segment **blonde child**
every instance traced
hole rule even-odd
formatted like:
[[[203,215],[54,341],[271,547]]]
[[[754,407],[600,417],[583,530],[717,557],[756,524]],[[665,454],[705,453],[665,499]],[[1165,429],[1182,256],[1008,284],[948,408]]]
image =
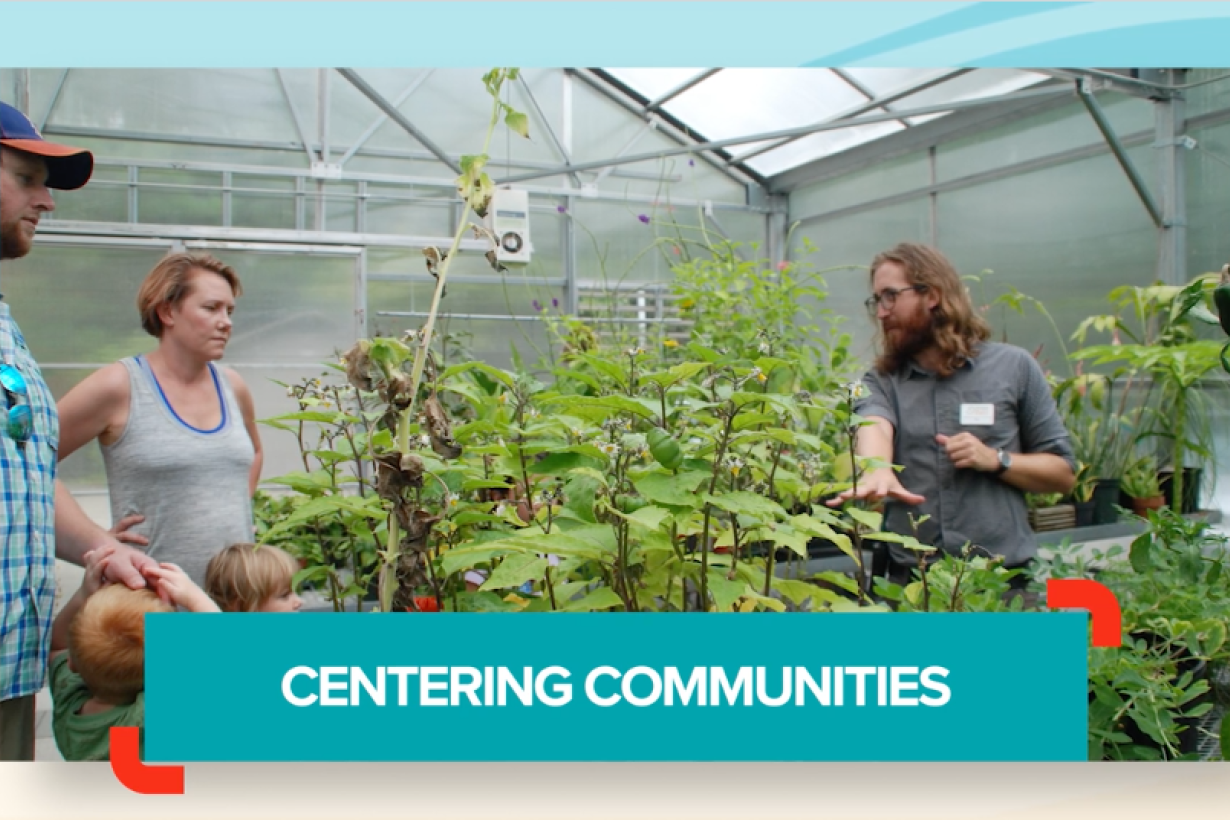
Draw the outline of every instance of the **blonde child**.
[[[68,761],[109,760],[111,726],[144,726],[144,614],[151,612],[174,612],[177,606],[193,612],[219,611],[217,607],[176,565],[164,563],[144,571],[151,588],[133,590],[123,584],[104,584],[104,572],[114,550],[113,546],[85,554],[85,575],[81,586],[57,616],[53,624],[49,669],[53,711],[53,734],[62,756]],[[143,735],[140,744],[142,759],[144,755]]]
[[[211,559],[207,567],[205,590],[224,612],[297,612],[302,605],[302,601],[292,588],[293,577],[299,568],[294,557],[277,547],[247,543],[230,545]]]

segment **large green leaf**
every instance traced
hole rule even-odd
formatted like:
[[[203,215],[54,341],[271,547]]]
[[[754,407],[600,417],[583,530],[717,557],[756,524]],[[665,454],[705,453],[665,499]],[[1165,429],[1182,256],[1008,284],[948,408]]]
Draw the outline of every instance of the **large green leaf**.
[[[548,565],[547,559],[530,554],[519,554],[507,557],[494,570],[486,582],[479,589],[483,591],[489,591],[519,587],[527,581],[535,581],[543,578]]]
[[[601,357],[588,354],[580,354],[577,359],[587,364],[612,380],[622,387],[626,384],[627,375],[623,367],[615,363]]]
[[[630,514],[622,514],[616,510],[611,510],[612,513],[651,531],[655,531],[659,529],[664,521],[670,517],[670,512],[662,507],[648,505]]]
[[[603,586],[575,601],[571,601],[565,606],[561,606],[561,611],[592,611],[605,610],[623,606],[623,602],[611,588]]]
[[[646,419],[651,419],[656,415],[653,409],[644,402],[624,396],[605,396],[599,397],[577,396],[560,396],[543,403],[564,408],[568,412],[591,419],[595,413],[604,420],[622,413],[628,413]]]
[[[501,383],[511,390],[515,387],[515,378],[510,374],[480,361],[470,361],[447,368],[441,375],[441,381],[465,372],[476,370]]]
[[[784,509],[776,502],[754,493],[742,491],[736,491],[719,495],[705,494],[704,500],[716,507],[733,514],[750,516],[764,520],[776,519],[785,515]]]
[[[308,495],[314,495],[332,487],[332,478],[324,471],[317,471],[310,473],[298,471],[267,479],[266,483],[279,485],[288,487],[296,492]]]
[[[880,513],[869,511],[856,507],[849,507],[844,511],[854,520],[873,532],[881,530],[883,517]]]
[[[787,547],[801,557],[806,558],[808,554],[808,546],[810,538],[807,534],[800,532],[785,524],[780,524],[769,532],[770,541],[777,546]]]
[[[380,505],[380,499],[374,496],[365,499],[337,496],[328,496],[310,499],[296,507],[290,515],[270,528],[264,535],[265,541],[321,517],[343,513],[351,513],[370,519],[381,519],[387,514]]]
[[[668,387],[680,381],[689,379],[708,369],[710,365],[704,362],[686,362],[673,366],[669,370],[645,375],[640,379],[644,382],[648,382]]]
[[[527,470],[530,474],[539,475],[561,475],[576,468],[584,467],[599,471],[605,467],[605,460],[584,453],[566,451],[560,452],[556,446],[556,451],[529,465]],[[590,448],[597,452],[597,448]]]
[[[730,612],[733,606],[748,590],[747,583],[741,580],[732,581],[728,580],[722,571],[710,568],[708,575],[708,585],[709,591],[713,598],[718,612]]]
[[[840,597],[837,593],[805,581],[784,579],[776,579],[773,583],[773,588],[786,598],[798,605],[810,600],[819,607],[832,602]]]
[[[344,421],[352,423],[358,422],[357,418],[344,413],[319,411],[298,411],[273,417],[268,421],[303,421],[327,424],[336,424]]]
[[[498,558],[532,551],[516,544],[508,544],[509,539],[497,539],[456,547],[445,552],[440,560],[442,571],[448,574],[470,569]]]
[[[465,480],[462,485],[462,490],[467,492],[479,489],[511,489],[509,483],[506,481],[490,479],[476,479]]]
[[[696,489],[712,476],[703,472],[693,471],[673,475],[663,472],[654,472],[632,480],[639,494],[654,503],[675,507],[698,508],[703,502]]]

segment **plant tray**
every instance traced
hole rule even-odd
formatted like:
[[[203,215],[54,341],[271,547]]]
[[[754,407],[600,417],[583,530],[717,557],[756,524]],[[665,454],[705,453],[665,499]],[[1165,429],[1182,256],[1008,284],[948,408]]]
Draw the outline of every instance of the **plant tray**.
[[[1033,509],[1029,510],[1029,522],[1034,531],[1039,532],[1074,528],[1076,523],[1076,511],[1073,504],[1061,504],[1052,507]]]

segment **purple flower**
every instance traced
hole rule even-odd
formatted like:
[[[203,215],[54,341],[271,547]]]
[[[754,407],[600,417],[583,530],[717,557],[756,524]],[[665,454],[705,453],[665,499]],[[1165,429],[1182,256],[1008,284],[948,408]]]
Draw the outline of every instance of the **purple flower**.
[[[558,309],[559,305],[559,302],[557,298],[553,298],[552,301],[552,307],[556,309]]]
[[[567,212],[566,206],[562,205],[558,205],[557,208],[557,212],[561,214],[563,214]]]
[[[694,167],[695,163],[694,159],[689,159],[688,164],[690,167]]]
[[[537,312],[541,310],[541,306],[539,302],[535,299],[532,303],[533,310]]]
[[[637,216],[641,222],[645,224],[649,224],[651,220],[649,216],[645,214],[641,214]]]

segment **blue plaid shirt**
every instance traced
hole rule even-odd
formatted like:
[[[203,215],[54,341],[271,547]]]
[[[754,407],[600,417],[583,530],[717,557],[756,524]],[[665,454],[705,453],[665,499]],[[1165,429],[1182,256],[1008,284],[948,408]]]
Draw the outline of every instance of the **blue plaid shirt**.
[[[43,688],[46,672],[56,586],[55,576],[54,499],[59,429],[54,400],[6,304],[0,301],[0,360],[16,368],[27,381],[34,418],[34,434],[28,442],[18,444],[0,428],[0,601],[3,605],[0,627],[0,701],[31,695]]]

